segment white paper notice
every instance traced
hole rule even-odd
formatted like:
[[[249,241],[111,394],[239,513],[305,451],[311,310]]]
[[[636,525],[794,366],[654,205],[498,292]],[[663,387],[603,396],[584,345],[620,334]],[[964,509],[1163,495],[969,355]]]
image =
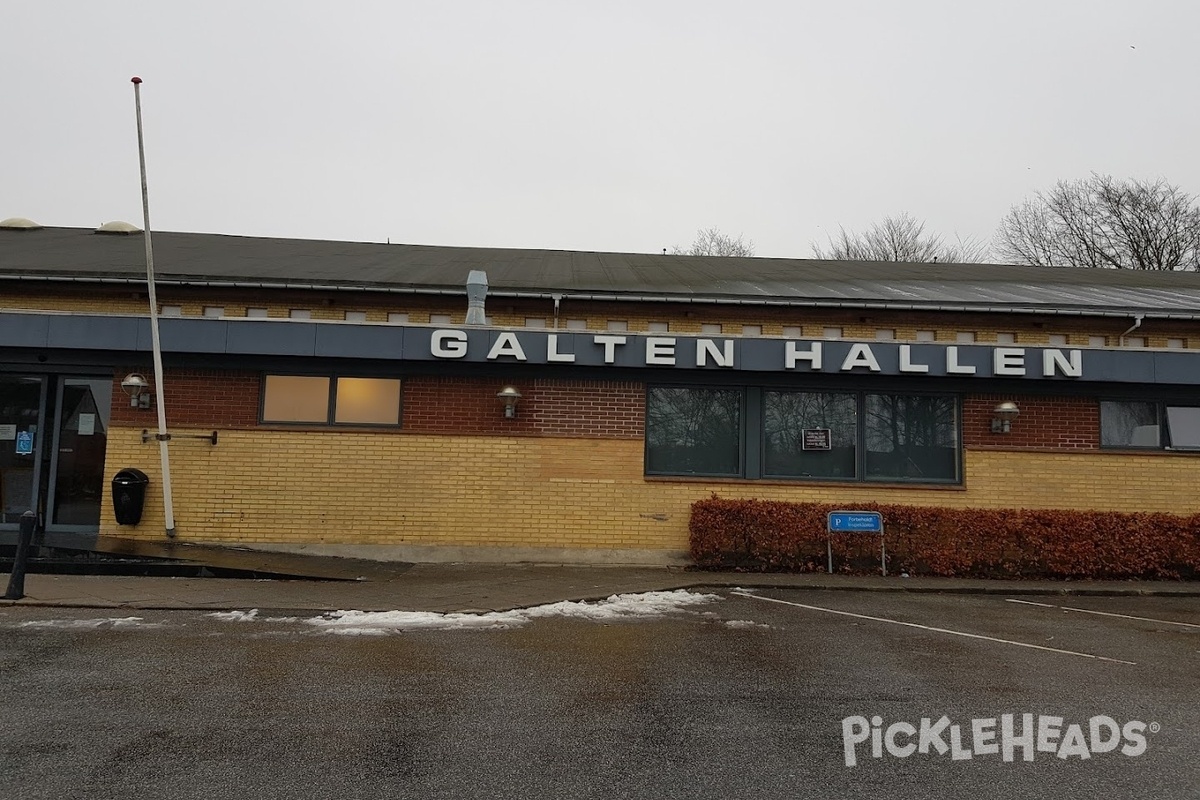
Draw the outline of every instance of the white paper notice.
[[[16,439],[17,431],[17,426],[14,424],[0,424],[0,441],[13,441]]]
[[[95,414],[87,413],[80,413],[78,419],[78,434],[82,436],[89,436],[94,434],[95,430]]]

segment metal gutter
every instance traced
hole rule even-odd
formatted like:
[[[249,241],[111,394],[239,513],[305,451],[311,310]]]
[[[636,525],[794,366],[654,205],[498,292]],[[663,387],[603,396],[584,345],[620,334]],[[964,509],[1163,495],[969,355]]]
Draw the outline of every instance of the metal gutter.
[[[1032,315],[1129,318],[1138,314],[1150,319],[1192,321],[1200,320],[1200,312],[1158,312],[1134,308],[1112,309],[1049,307],[1022,305],[1012,306],[880,301],[854,301],[835,299],[736,298],[717,296],[685,295],[641,295],[585,292],[513,290],[492,289],[488,296],[522,299],[610,302],[668,303],[675,304],[903,311],[927,311],[961,313],[1027,314]],[[431,288],[358,284],[319,284],[315,283],[163,278],[156,278],[156,284],[194,287],[376,293],[409,295],[465,297],[465,290],[456,288]],[[30,282],[133,285],[145,285],[145,279],[100,276],[76,277],[17,274],[0,274],[0,281],[8,280]]]

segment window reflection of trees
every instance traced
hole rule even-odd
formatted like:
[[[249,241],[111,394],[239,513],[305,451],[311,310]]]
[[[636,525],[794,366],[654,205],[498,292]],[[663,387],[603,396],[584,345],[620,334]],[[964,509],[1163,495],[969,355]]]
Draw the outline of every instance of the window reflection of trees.
[[[857,472],[857,397],[853,394],[798,392],[765,392],[764,423],[765,472],[768,476],[798,477],[853,478]],[[826,429],[830,431],[830,449],[805,451],[803,447],[805,429]]]
[[[649,451],[649,469],[653,471],[707,474],[736,474],[740,469],[740,423],[742,394],[740,390],[661,388],[650,389],[647,406],[647,440]]]
[[[867,473],[871,477],[954,479],[956,475],[957,425],[957,409],[953,398],[915,395],[867,395],[865,407],[866,427]]]

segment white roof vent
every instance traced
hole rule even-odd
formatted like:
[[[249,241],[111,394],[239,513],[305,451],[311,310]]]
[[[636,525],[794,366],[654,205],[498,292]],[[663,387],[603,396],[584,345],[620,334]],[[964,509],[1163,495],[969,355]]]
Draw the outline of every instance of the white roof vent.
[[[127,222],[121,221],[110,221],[99,226],[94,232],[102,234],[128,235],[141,233],[141,229]]]
[[[27,218],[19,217],[11,217],[0,221],[0,229],[11,230],[37,230],[42,228],[43,226]]]

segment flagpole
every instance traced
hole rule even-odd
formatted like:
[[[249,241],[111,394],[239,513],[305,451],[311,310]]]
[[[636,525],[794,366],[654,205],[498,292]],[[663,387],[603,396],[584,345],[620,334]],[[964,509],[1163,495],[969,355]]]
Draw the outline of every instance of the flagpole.
[[[147,179],[140,98],[141,78],[136,76],[131,79],[134,86],[144,225],[144,234],[154,372],[158,433],[155,438],[159,442],[165,519],[165,532],[167,537],[174,537],[176,533],[172,496],[168,448],[170,436],[167,432],[163,382],[163,370],[160,341],[150,222]]]

